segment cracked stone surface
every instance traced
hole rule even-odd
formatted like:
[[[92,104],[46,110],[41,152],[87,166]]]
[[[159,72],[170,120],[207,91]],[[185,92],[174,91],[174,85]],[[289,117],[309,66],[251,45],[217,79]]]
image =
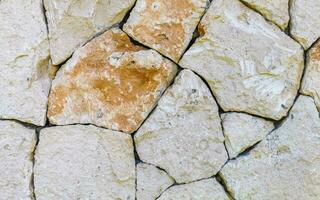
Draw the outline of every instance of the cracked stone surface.
[[[212,200],[230,200],[229,198],[222,187],[215,179],[211,178],[209,179],[203,180],[196,182],[191,183],[182,185],[176,185],[170,188],[163,193],[158,200],[190,200],[188,199],[197,200],[209,199]]]
[[[35,193],[37,200],[59,199],[63,200],[72,199],[84,199],[107,200],[116,199],[135,200],[135,163],[133,149],[132,139],[130,135],[93,126],[77,125],[68,126],[54,127],[42,129],[40,133],[40,138],[35,157],[35,169],[34,173]]]
[[[43,13],[41,0],[6,0],[0,2],[0,49],[2,49],[0,56],[0,119],[14,119],[40,126],[45,125],[46,119],[46,110],[51,80],[49,76],[49,43],[48,43],[46,26]]]
[[[234,160],[229,161],[222,170],[221,174],[225,181],[228,189],[237,200],[246,200],[251,199],[268,200],[272,199],[295,200],[305,199],[312,200],[316,200],[320,198],[320,158],[320,153],[319,149],[320,141],[320,125],[319,114],[312,98],[304,96],[299,96],[288,117],[280,127],[269,135],[251,151],[246,156],[242,156]]]
[[[127,35],[119,29],[111,29],[81,48],[76,51],[71,59],[59,70],[55,79],[53,80],[51,92],[49,97],[48,116],[51,123],[61,125],[79,123],[91,123],[99,126],[131,133],[138,129],[141,124],[153,108],[163,92],[172,81],[177,71],[177,66],[170,61],[164,58],[154,50],[148,50],[131,43]]]
[[[173,184],[174,184],[174,180],[164,171],[159,169],[155,166],[143,163],[139,163],[137,166],[137,199],[142,200],[154,200],[158,197],[169,187]]]
[[[70,57],[76,48],[82,45],[96,34],[113,25],[114,24],[119,23],[134,4],[136,0],[99,0],[95,1],[89,0],[83,0],[79,1],[71,0],[44,0],[44,5],[46,10],[46,14],[48,22],[51,56],[54,64],[56,65],[62,63],[69,57]]]
[[[0,200],[16,199],[27,200],[32,200],[33,193],[31,186],[33,166],[32,159],[32,155],[35,147],[36,141],[36,135],[34,129],[27,128],[22,125],[12,121],[6,121],[0,120],[0,167],[1,171],[0,176]]]
[[[215,101],[211,95],[209,90],[199,77],[189,70],[183,70],[176,79],[172,87],[168,89],[160,100],[157,107],[141,127],[135,135],[135,139],[136,149],[142,161],[156,165],[165,170],[179,183],[191,182],[197,180],[210,177],[216,174],[227,160],[227,154],[223,142],[224,141],[218,112],[218,108]]]
[[[256,143],[261,140],[274,129],[273,123],[262,118],[257,117],[242,113],[225,113],[221,115],[224,130],[225,142],[230,158],[235,158],[236,156],[255,144]]]
[[[186,49],[192,38],[195,29],[201,18],[204,13],[205,9],[209,3],[209,0],[138,0],[127,22],[124,26],[124,30],[136,40],[158,51],[168,57],[177,62]]]
[[[290,32],[293,37],[306,49],[308,49],[320,36],[320,1],[316,0],[291,0],[291,28]]]
[[[216,0],[211,5],[201,22],[200,29],[201,36],[184,55],[179,64],[184,68],[192,69],[205,78],[222,109],[226,111],[239,111],[277,120],[285,116],[292,105],[300,85],[300,81],[303,70],[303,51],[299,44],[293,40],[284,33],[276,26],[266,22],[264,18],[238,1],[232,1]]]

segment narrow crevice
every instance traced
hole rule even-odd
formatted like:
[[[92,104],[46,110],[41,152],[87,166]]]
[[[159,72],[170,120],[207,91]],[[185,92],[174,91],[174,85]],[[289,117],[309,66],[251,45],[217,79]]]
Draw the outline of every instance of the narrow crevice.
[[[230,190],[229,192],[227,185],[222,176],[219,172],[216,176],[216,179],[220,184],[223,188],[225,192],[230,199],[231,200],[235,200],[234,196],[232,194]]]
[[[137,0],[133,3],[135,4],[129,9],[131,10],[128,10],[122,21],[119,23],[119,27],[122,31],[123,29],[123,27],[125,23],[126,23],[129,18],[132,11],[136,5],[137,1]]]
[[[35,189],[34,176],[35,160],[35,155],[38,145],[39,142],[40,130],[43,128],[39,127],[35,129],[36,137],[36,143],[31,156],[32,156],[32,164],[33,164],[32,168],[32,172],[30,185],[31,189],[30,187],[32,193],[32,197],[30,197],[34,200],[38,199],[36,198]]]
[[[47,32],[47,36],[49,39],[49,34],[48,36],[49,32],[48,21],[46,13],[47,12],[44,5],[44,0],[42,0],[41,4],[42,2],[42,11],[44,19],[46,26]]]

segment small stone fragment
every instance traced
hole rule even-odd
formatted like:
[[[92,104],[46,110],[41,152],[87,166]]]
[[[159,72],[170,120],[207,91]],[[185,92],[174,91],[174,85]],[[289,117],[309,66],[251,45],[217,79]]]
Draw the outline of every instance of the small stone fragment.
[[[141,163],[140,162],[137,166],[137,199],[140,200],[154,200],[161,195],[163,191],[164,191],[174,183],[174,181],[171,177],[167,175],[165,171],[161,170],[156,167],[152,165]]]
[[[242,0],[243,2],[247,4],[258,12],[262,14],[265,18],[279,26],[282,30],[286,29],[288,25],[290,17],[289,14],[289,0]]]
[[[320,36],[320,0],[291,0],[291,21],[290,19],[291,24],[290,31],[292,36],[306,49],[308,49]]]
[[[265,21],[263,17],[238,1],[232,0],[215,0],[202,20],[200,26],[200,31],[202,35],[184,55],[179,64],[183,67],[193,70],[205,78],[208,83],[218,102],[224,111],[238,111],[278,120],[286,115],[293,103],[299,87],[304,65],[303,64],[303,51],[299,44],[289,37],[277,27]]]
[[[135,0],[100,0],[96,1],[90,0],[83,0],[79,1],[69,0],[44,0],[49,31],[50,45],[51,56],[54,64],[56,65],[61,63],[71,56],[74,51],[77,47],[81,46],[88,40],[101,31],[121,21],[134,4]]]
[[[206,200],[204,199],[213,200],[230,200],[230,199],[227,195],[222,187],[215,179],[211,178],[209,179],[203,180],[196,182],[191,183],[182,185],[177,185],[170,188],[163,193],[158,200],[191,200],[189,199],[196,200]]]
[[[46,112],[51,80],[49,76],[49,42],[48,42],[46,25],[42,11],[42,0],[6,0],[0,2],[0,47],[1,51],[0,56],[0,119],[14,119],[40,126],[43,126],[46,122]]]
[[[127,22],[124,26],[124,31],[126,32],[136,40],[147,46],[151,47],[166,56],[177,62],[183,54],[192,38],[194,32],[209,2],[208,0],[138,0],[134,8],[130,14],[130,16]]]
[[[272,131],[274,127],[273,123],[264,119],[253,116],[247,114],[239,113],[226,113],[221,116],[223,124],[225,140],[226,147],[228,151],[230,158],[235,158],[239,154],[256,143],[260,141],[268,134]]]
[[[33,192],[31,186],[33,166],[32,159],[33,153],[36,143],[36,137],[35,130],[27,128],[15,122],[11,121],[0,121],[0,167],[1,171],[0,176],[0,200],[32,200]]]
[[[34,173],[35,193],[37,200],[62,199],[83,200],[87,199],[98,200],[114,199],[135,200],[135,163],[131,136],[124,133],[117,132],[92,126],[76,125],[71,126],[60,126],[42,129],[40,133],[40,140],[36,151],[35,160],[35,169]]]
[[[119,29],[111,29],[89,43],[75,52],[73,56],[58,72],[53,84],[49,99],[48,116],[51,123],[61,125],[79,123],[90,123],[112,129],[131,133],[138,129],[141,124],[153,108],[163,92],[173,80],[177,70],[177,66],[170,61],[164,58],[154,50],[147,50],[131,43],[129,37]]]
[[[168,89],[160,100],[157,107],[140,128],[135,135],[135,142],[138,154],[142,161],[158,166],[163,169],[179,183],[184,183],[210,177],[216,174],[224,164],[228,158],[223,142],[224,140],[216,103],[211,95],[209,90],[199,77],[189,70],[185,70],[180,73],[172,87]]]
[[[311,97],[300,96],[291,110],[289,116],[281,126],[269,135],[251,151],[248,155],[242,156],[228,162],[221,171],[221,175],[233,197],[238,200],[258,199],[263,200],[277,199],[286,200],[300,200],[304,199],[311,200],[316,200],[320,199],[320,153],[319,149],[320,143],[320,125],[319,114]]]

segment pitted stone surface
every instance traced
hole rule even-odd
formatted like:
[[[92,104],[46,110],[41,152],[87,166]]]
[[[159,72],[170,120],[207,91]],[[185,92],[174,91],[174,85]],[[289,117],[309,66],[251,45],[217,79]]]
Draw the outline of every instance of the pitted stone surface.
[[[165,171],[161,170],[156,167],[152,165],[141,163],[140,162],[137,166],[137,199],[140,200],[154,200],[161,195],[163,191],[164,191],[174,183],[174,181]]]
[[[184,70],[177,77],[173,86],[168,89],[160,100],[157,107],[141,127],[135,135],[135,144],[140,158],[144,161],[155,165],[165,170],[179,183],[184,183],[210,177],[217,173],[228,158],[223,143],[224,140],[216,103],[211,95],[209,90],[199,77],[189,70]]]
[[[33,166],[32,160],[32,156],[36,143],[36,137],[35,130],[27,128],[15,122],[9,121],[0,121],[0,167],[1,171],[0,176],[0,200],[32,200],[33,195],[31,186]]]
[[[208,0],[138,0],[127,22],[124,26],[124,31],[126,32],[138,41],[158,51],[168,57],[177,62],[186,49],[193,36],[193,33],[197,26],[209,2]]]
[[[288,117],[282,125],[265,139],[246,155],[230,161],[222,169],[221,174],[225,181],[228,189],[237,200],[257,199],[262,200],[278,199],[287,200],[298,200],[302,199],[315,200],[320,199],[320,153],[319,149],[320,143],[320,125],[319,114],[311,97],[299,96]]]
[[[131,136],[124,133],[117,132],[91,126],[77,125],[71,126],[65,126],[46,128],[40,131],[40,138],[35,157],[35,169],[34,173],[35,193],[37,200],[59,199],[64,200],[75,199],[113,200],[116,199],[135,200],[135,163]]]
[[[171,82],[176,73],[177,69],[176,65],[163,57],[153,50],[147,50],[131,43],[127,35],[118,29],[111,29],[89,43],[75,52],[73,56],[58,72],[54,80],[49,99],[48,116],[51,123],[60,125],[78,123],[90,123],[112,129],[130,133],[135,131],[141,124],[155,105],[163,92]]]
[[[45,21],[42,11],[42,0],[6,0],[0,2],[0,47],[1,51],[0,56],[0,119],[14,119],[40,126],[45,125],[46,119],[46,110],[51,80],[49,76],[49,68],[48,64],[49,58],[49,46]]]
[[[136,0],[79,0],[44,0],[49,31],[50,45],[51,56],[54,64],[59,64],[66,60],[74,51],[78,47],[82,45],[96,34],[109,27],[121,21],[133,5]]]
[[[200,27],[201,36],[184,55],[179,64],[183,67],[191,69],[195,71],[206,79],[223,110],[228,111],[239,111],[257,115],[278,120],[285,116],[292,105],[298,90],[303,69],[303,51],[299,44],[297,43],[280,30],[276,26],[266,22],[264,18],[238,1],[231,1],[217,0],[212,2],[211,6],[201,22]]]

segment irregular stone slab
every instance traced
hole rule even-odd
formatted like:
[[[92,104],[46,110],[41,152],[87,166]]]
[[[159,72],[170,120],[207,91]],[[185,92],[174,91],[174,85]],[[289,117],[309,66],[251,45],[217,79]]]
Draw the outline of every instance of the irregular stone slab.
[[[291,35],[306,49],[308,49],[320,36],[320,1],[316,0],[291,0],[291,18],[290,23],[291,21],[290,31]]]
[[[152,165],[141,163],[140,162],[137,166],[137,199],[142,200],[154,200],[161,195],[163,191],[164,191],[173,184],[174,184],[174,180],[169,176],[167,174],[165,171],[161,170],[156,167]]]
[[[0,176],[0,199],[3,200],[31,200],[33,196],[33,192],[31,188],[33,165],[32,161],[33,153],[35,147],[36,141],[36,137],[35,130],[30,129],[23,126],[15,122],[11,121],[0,121],[0,167],[1,171]]]
[[[193,36],[193,33],[197,26],[209,2],[208,0],[138,0],[134,8],[130,14],[130,16],[127,22],[124,26],[124,31],[126,32],[136,40],[158,51],[162,54],[177,62],[186,49]]]
[[[261,140],[274,129],[273,123],[264,119],[246,114],[240,113],[226,113],[221,115],[222,120],[223,124],[226,148],[227,148],[230,158],[234,158],[245,150]]]
[[[320,109],[320,41],[319,41],[308,51],[306,61],[306,68],[301,87],[300,92],[306,95],[312,96],[314,99],[317,107]]]
[[[199,77],[189,70],[183,70],[176,79],[174,85],[168,89],[160,100],[157,107],[144,123],[135,135],[135,139],[136,149],[141,159],[145,162],[153,164],[165,170],[179,183],[184,183],[210,177],[216,174],[224,164],[228,158],[223,142],[224,140],[216,103],[211,95],[209,90]]]
[[[6,0],[0,2],[0,47],[1,51],[0,56],[0,119],[14,119],[40,126],[44,125],[46,121],[46,113],[48,97],[51,81],[49,74],[49,69],[48,65],[49,57],[49,45],[47,35],[47,31],[43,13],[42,12],[42,0]]]
[[[282,30],[286,29],[288,25],[290,17],[289,14],[289,0],[241,0],[245,3],[258,12],[262,14],[265,18],[279,26]]]
[[[200,31],[202,35],[184,55],[180,63],[181,67],[192,69],[205,78],[210,86],[212,91],[216,97],[219,104],[225,111],[237,111],[244,112],[278,120],[285,116],[292,105],[298,90],[303,69],[303,51],[299,44],[298,44],[275,26],[266,22],[264,18],[238,1],[232,1],[216,0],[212,4],[202,21],[200,25]]]
[[[44,0],[49,31],[50,45],[51,56],[54,64],[59,64],[66,60],[74,51],[78,47],[82,45],[96,34],[101,31],[121,21],[134,4],[135,0],[101,0],[97,1],[87,0],[76,1],[72,0]]]
[[[73,57],[59,70],[53,84],[49,99],[48,116],[51,123],[60,125],[78,123],[90,123],[112,129],[131,133],[136,130],[148,115],[155,105],[162,93],[171,82],[176,73],[177,69],[176,65],[169,61],[153,50],[146,50],[131,43],[129,37],[119,29],[111,29],[89,43],[75,52]]]
[[[313,101],[310,97],[300,96],[293,107],[288,117],[281,127],[272,133],[245,156],[242,156],[234,160],[229,161],[222,170],[221,173],[231,194],[238,200],[258,199],[261,200],[280,199],[285,200],[298,200],[302,199],[315,200],[320,199],[320,153],[319,149],[320,143],[320,125],[319,114],[315,106]]]
[[[40,131],[40,141],[37,148],[35,158],[35,171],[34,173],[35,193],[38,200],[59,199],[93,199],[97,200],[116,199],[135,200],[135,164],[132,140],[129,135],[92,126],[76,125],[65,126],[46,128]]]
[[[208,199],[213,200],[230,200],[229,198],[220,184],[214,179],[210,178],[210,179],[200,181],[182,185],[177,185],[170,188],[163,193],[158,200],[185,200],[187,199],[198,200]]]

